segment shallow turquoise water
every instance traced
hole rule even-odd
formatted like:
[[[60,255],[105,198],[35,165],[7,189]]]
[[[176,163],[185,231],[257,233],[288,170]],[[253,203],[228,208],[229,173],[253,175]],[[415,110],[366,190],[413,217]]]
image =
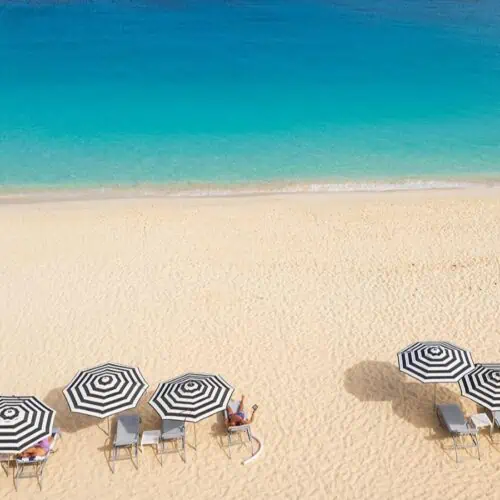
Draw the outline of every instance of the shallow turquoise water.
[[[279,1],[181,1],[32,3],[0,2],[0,185],[70,185],[190,182],[211,183],[306,179],[333,179],[337,180],[454,177],[500,174],[500,6],[493,2],[405,1]]]

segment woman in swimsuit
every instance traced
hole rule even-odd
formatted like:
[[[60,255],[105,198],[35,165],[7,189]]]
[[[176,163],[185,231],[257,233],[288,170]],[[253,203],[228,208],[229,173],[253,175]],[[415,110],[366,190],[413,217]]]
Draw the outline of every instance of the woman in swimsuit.
[[[243,394],[240,403],[238,407],[237,412],[233,412],[231,408],[227,407],[228,418],[226,421],[226,426],[230,427],[251,424],[253,421],[255,410],[252,413],[250,419],[246,419],[244,411],[244,400],[245,396]]]
[[[26,458],[41,457],[45,456],[48,452],[50,448],[51,443],[53,439],[51,435],[50,437],[44,439],[35,444],[34,446],[27,449],[23,452],[19,454],[19,458]]]

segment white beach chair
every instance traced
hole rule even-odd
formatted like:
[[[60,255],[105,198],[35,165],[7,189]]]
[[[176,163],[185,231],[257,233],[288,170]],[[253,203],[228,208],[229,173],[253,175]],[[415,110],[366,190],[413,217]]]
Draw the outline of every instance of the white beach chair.
[[[233,443],[236,444],[244,444],[242,440],[243,435],[247,434],[246,435],[250,443],[251,451],[252,456],[253,454],[253,438],[250,423],[245,425],[235,426],[227,426],[226,428],[228,440],[228,450],[229,458],[231,458],[231,448],[233,444],[232,440],[233,436],[238,435],[240,438],[239,443]],[[231,400],[227,406],[232,410],[233,414],[237,412],[240,405],[241,401],[237,400]],[[227,421],[229,416],[226,408],[224,414],[225,421]],[[246,411],[244,412],[245,420],[247,417]]]
[[[43,482],[43,474],[48,461],[53,452],[54,452],[57,440],[61,438],[61,433],[59,429],[54,428],[51,434],[52,438],[53,438],[48,451],[45,456],[28,458],[16,458],[16,470],[14,476],[15,489],[18,490],[18,483],[19,479],[32,478],[36,478],[38,482],[40,490],[42,490]]]
[[[453,404],[443,404],[441,405],[437,405],[437,415],[441,424],[448,430],[453,440],[453,448],[455,452],[457,462],[459,462],[458,453],[458,449],[477,448],[478,458],[480,461],[480,455],[478,434],[478,430],[471,425],[466,421],[463,413],[457,405]],[[472,444],[465,444],[464,439],[470,437]]]
[[[181,443],[183,460],[186,464],[187,459],[186,452],[186,442],[185,421],[177,421],[165,419],[162,419],[161,440],[160,463],[163,464],[162,455],[167,453],[165,444],[168,442],[173,442],[176,447],[176,451],[178,451],[177,444],[179,442]]]
[[[111,462],[111,467],[113,474],[115,471],[115,464],[119,457],[120,450],[125,448],[130,450],[130,458],[134,464],[134,455],[136,460],[135,466],[138,470],[139,466],[139,458],[138,453],[140,417],[137,415],[123,415],[118,418],[115,437],[112,445]]]

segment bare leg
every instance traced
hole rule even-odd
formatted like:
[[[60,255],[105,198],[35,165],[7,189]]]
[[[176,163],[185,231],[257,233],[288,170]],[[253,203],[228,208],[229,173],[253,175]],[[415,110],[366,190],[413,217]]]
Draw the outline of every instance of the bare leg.
[[[243,395],[242,395],[240,403],[237,412],[238,410],[238,414],[240,412],[244,412],[244,400],[245,396]]]
[[[226,409],[227,413],[227,417],[225,421],[226,428],[227,427],[229,427],[231,422],[232,417],[234,414],[231,408],[228,406]]]
[[[253,423],[255,412],[257,410],[254,410],[253,409],[252,414],[248,422],[248,423],[252,424],[250,423]]]

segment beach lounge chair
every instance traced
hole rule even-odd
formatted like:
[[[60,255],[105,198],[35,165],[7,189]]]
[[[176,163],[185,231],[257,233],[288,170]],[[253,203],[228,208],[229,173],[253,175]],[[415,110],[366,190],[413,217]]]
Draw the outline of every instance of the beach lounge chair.
[[[55,448],[57,440],[61,438],[61,434],[59,429],[53,428],[51,435],[52,441],[48,450],[45,456],[28,458],[16,458],[16,469],[14,475],[14,481],[15,489],[18,490],[18,483],[19,479],[32,478],[36,478],[38,482],[40,490],[42,490],[43,482],[43,474],[47,463]]]
[[[162,460],[161,455],[168,453],[165,444],[168,442],[174,442],[176,446],[176,451],[178,451],[177,444],[180,440],[182,446],[183,458],[184,462],[188,461],[187,460],[186,453],[186,443],[185,422],[181,421],[177,421],[165,419],[162,419],[161,440],[160,462],[162,465]]]
[[[134,464],[134,455],[136,460],[135,466],[138,470],[139,466],[139,461],[138,452],[140,417],[137,415],[123,415],[118,418],[115,437],[113,443],[111,458],[111,467],[114,474],[115,470],[115,464],[118,459],[119,461],[119,454],[121,449],[127,449],[130,453],[130,458]]]
[[[228,450],[229,458],[231,458],[232,437],[237,434],[240,438],[240,443],[242,443],[242,437],[245,433],[250,443],[252,456],[253,454],[253,441],[251,427],[250,423],[245,425],[233,426],[227,426],[226,428],[228,440]],[[234,414],[237,412],[240,405],[240,400],[231,400],[228,405]],[[228,419],[228,413],[226,408],[224,411],[224,418],[226,422]],[[244,412],[245,419],[248,419],[246,412]]]
[[[478,434],[478,430],[467,422],[461,409],[456,404],[443,404],[436,407],[437,415],[443,427],[447,429],[453,440],[453,447],[455,451],[456,461],[459,462],[458,455],[458,449],[477,448],[478,458],[480,461],[480,455]],[[463,441],[469,436],[472,444],[467,444]]]

